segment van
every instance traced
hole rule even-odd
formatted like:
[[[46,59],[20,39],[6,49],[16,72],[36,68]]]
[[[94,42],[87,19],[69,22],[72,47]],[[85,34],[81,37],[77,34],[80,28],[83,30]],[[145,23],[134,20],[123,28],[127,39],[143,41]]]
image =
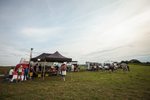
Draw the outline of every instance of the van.
[[[103,63],[99,63],[98,65],[101,70],[103,66]]]
[[[108,70],[110,65],[112,65],[113,62],[109,61],[105,61],[104,63],[104,67],[107,71]]]
[[[92,71],[92,66],[94,66],[98,65],[98,62],[86,62],[86,70],[88,70]]]

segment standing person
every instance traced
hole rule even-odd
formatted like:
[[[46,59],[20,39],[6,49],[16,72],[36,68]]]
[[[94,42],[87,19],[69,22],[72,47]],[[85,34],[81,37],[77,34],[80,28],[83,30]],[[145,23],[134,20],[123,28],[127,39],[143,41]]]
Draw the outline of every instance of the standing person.
[[[127,64],[126,66],[126,72],[127,70]]]
[[[94,72],[96,69],[96,64],[94,64]]]
[[[26,69],[24,71],[24,79],[25,81],[25,76],[27,81],[27,78],[29,71],[28,67],[26,65]]]
[[[111,67],[112,69],[112,73],[114,69],[114,64],[113,63]]]
[[[78,73],[79,71],[79,67],[77,63],[76,68]]]
[[[126,66],[123,66],[123,71],[125,75],[126,72]]]
[[[102,71],[105,72],[105,67],[104,68],[103,66]]]
[[[62,74],[62,69],[61,71],[62,67],[60,63],[59,66],[59,71],[60,73],[58,74]]]
[[[74,72],[76,72],[76,66],[74,66]]]
[[[128,64],[127,67],[128,71],[130,71]]]
[[[38,68],[38,64],[36,64],[33,69],[33,76],[36,77],[37,77]]]
[[[30,79],[31,81],[31,78],[34,79],[32,78],[33,74],[33,66],[31,66],[30,71],[30,75],[29,73]]]
[[[109,65],[109,74],[113,73],[112,72],[112,67],[113,66]]]
[[[42,67],[40,63],[39,67],[39,71],[41,71],[41,67]]]
[[[94,71],[94,65],[92,65],[92,71]]]
[[[90,64],[90,68],[92,72],[92,64]]]
[[[67,69],[66,71],[69,71],[69,67],[67,66],[66,65]]]
[[[115,72],[117,72],[117,67],[115,65],[114,68]]]
[[[97,70],[99,73],[100,68],[97,63]]]
[[[57,75],[58,77],[60,73],[60,68],[58,66]]]
[[[9,72],[9,81],[7,82],[13,82],[11,81],[13,76],[14,71],[14,67],[13,66]]]
[[[36,73],[36,75],[39,71],[39,66],[36,66],[36,71],[35,69]]]
[[[20,75],[20,84],[21,82],[21,77],[24,70],[21,64],[20,68],[17,69],[18,73],[18,74],[17,78],[16,83],[18,82],[18,78]]]
[[[66,67],[64,63],[62,66],[62,80],[66,81],[65,80],[66,72]]]
[[[77,72],[79,72],[79,66],[77,65],[76,64]]]
[[[78,64],[78,73],[80,70],[80,68]]]
[[[72,64],[71,69],[72,73],[74,70],[74,65]]]
[[[123,65],[121,65],[121,71],[123,71]]]

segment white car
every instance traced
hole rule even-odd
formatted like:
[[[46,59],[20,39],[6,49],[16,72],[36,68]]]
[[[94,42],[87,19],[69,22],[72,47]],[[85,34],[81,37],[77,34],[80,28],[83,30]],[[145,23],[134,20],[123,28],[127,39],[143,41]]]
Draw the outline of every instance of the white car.
[[[105,63],[104,65],[105,69],[109,69],[110,63]]]
[[[102,68],[102,64],[100,62],[98,65],[101,70]]]

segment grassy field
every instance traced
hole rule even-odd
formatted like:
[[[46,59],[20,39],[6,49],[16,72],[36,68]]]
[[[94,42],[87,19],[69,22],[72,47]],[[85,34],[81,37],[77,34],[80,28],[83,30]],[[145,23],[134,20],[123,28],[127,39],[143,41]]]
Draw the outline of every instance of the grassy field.
[[[66,77],[66,81],[65,82],[60,80],[61,76],[54,76],[46,77],[44,83],[42,82],[42,78],[34,78],[33,81],[27,81],[20,83],[12,83],[4,82],[4,78],[0,78],[0,100],[5,100],[3,99],[10,100],[14,99],[17,100],[19,99],[24,100],[34,100],[32,99],[38,100],[42,100],[40,99],[47,100],[56,100],[54,99],[63,100],[84,100],[82,99],[91,100],[98,100],[96,99],[103,100],[150,100],[150,66],[145,65],[141,65],[135,64],[137,65],[133,65],[129,64],[130,68],[131,71],[125,74],[124,75],[120,68],[117,73],[113,72],[111,75],[107,70],[106,72],[102,72],[101,70],[98,72],[87,71],[71,73],[68,72]],[[4,70],[4,68],[0,68],[0,70]],[[9,67],[8,70],[10,69]]]

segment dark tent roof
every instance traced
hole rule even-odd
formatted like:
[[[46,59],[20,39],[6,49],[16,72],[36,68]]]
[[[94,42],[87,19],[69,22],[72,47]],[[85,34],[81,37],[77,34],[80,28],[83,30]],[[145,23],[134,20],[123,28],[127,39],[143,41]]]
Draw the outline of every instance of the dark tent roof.
[[[72,60],[72,58],[69,58],[62,56],[57,50],[54,54],[50,55],[45,58],[47,60],[45,61],[52,62],[71,62]]]
[[[44,58],[53,54],[47,53],[42,53],[42,54],[36,57],[32,58],[31,57],[31,61],[38,61],[39,58],[41,60],[39,61],[44,61],[46,59]]]

